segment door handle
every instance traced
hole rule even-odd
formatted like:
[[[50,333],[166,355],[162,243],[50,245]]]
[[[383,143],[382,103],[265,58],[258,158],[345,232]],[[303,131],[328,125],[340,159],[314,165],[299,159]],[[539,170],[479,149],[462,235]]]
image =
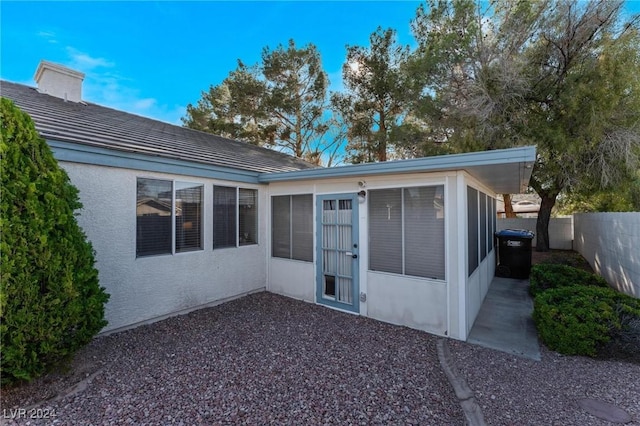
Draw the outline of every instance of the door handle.
[[[358,257],[358,255],[351,252],[345,252],[346,257],[347,256],[351,256],[353,259],[357,259]]]

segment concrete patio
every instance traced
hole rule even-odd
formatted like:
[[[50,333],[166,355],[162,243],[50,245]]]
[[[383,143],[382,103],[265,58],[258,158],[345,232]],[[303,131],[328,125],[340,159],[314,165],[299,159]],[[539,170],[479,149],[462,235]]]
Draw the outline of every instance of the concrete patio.
[[[538,361],[541,359],[539,343],[537,337],[537,332],[532,318],[533,302],[528,292],[529,279],[517,279],[494,277],[482,306],[466,342],[513,354]]]

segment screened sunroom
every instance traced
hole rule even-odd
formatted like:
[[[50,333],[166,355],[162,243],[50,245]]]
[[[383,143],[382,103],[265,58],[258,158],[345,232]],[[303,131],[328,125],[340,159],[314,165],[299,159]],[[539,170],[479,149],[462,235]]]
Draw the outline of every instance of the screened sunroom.
[[[267,263],[267,290],[337,309],[458,339],[465,340],[495,272],[495,250],[493,238],[496,214],[495,194],[521,192],[527,185],[535,155],[535,148],[527,147],[384,163],[356,165],[260,175],[260,181],[268,184],[270,252]]]

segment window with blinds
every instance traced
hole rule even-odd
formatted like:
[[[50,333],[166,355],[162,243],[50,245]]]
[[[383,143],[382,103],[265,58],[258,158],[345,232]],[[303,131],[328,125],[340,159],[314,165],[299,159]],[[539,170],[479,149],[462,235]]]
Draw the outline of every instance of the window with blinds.
[[[136,253],[138,257],[188,251],[199,250],[203,249],[202,232],[202,211],[203,185],[198,184],[155,179],[137,178],[137,199],[136,214],[137,218],[136,241]]]
[[[445,279],[444,210],[444,185],[434,186],[370,190],[368,195],[369,199],[369,270],[387,272],[436,279]]]
[[[239,203],[238,201],[239,245],[249,245],[258,243],[257,233],[258,227],[257,204],[257,190],[240,188],[238,191]]]
[[[313,198],[311,194],[297,195],[273,196],[271,200],[272,208],[272,257],[309,261],[313,261]]]
[[[202,234],[202,213],[203,185],[180,182],[175,182],[175,230],[176,252],[183,252],[203,249]]]
[[[236,187],[214,186],[213,191],[213,249],[229,247],[236,247],[236,191]]]
[[[136,216],[137,220],[136,237],[136,256],[145,256],[172,253],[172,213],[173,209],[172,198],[172,181],[138,178],[137,183],[137,195]]]

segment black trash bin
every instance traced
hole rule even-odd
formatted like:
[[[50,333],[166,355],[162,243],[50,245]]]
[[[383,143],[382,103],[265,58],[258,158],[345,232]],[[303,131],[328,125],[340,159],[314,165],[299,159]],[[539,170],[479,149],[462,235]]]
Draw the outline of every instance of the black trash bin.
[[[498,251],[499,263],[496,271],[496,275],[501,277],[520,278],[528,278],[530,273],[532,254],[532,241],[534,237],[534,233],[527,230],[504,229],[495,234],[498,239]]]

